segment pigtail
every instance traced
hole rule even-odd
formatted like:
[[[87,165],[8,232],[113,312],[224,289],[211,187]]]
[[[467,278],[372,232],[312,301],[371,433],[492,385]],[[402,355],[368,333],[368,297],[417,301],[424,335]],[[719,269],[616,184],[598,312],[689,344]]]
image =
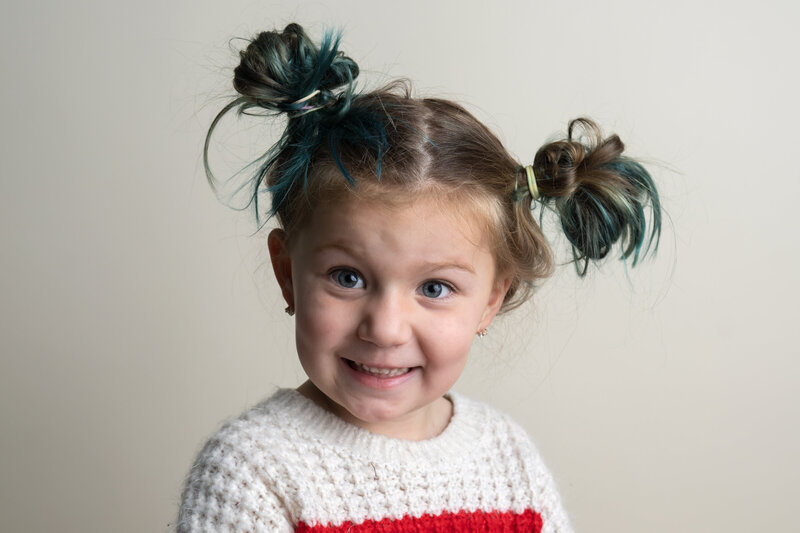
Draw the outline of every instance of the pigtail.
[[[327,147],[346,179],[352,180],[337,156],[341,137],[354,137],[374,146],[379,155],[385,150],[385,136],[380,123],[371,116],[350,108],[356,96],[354,83],[359,73],[358,64],[338,50],[340,35],[330,32],[325,34],[318,47],[298,24],[289,24],[282,32],[272,31],[259,33],[240,54],[240,62],[234,71],[233,85],[240,96],[226,106],[213,121],[207,134],[204,151],[204,161],[207,178],[216,192],[215,179],[208,165],[208,150],[211,136],[220,119],[233,109],[238,115],[249,114],[272,116],[285,115],[287,122],[282,137],[257,161],[258,167],[250,182],[252,192],[251,201],[258,221],[260,214],[258,206],[259,194],[264,186],[273,197],[269,216],[276,215],[298,190],[305,190],[311,165],[323,139],[329,140]]]
[[[604,259],[618,241],[622,244],[622,259],[632,258],[633,266],[650,251],[655,252],[658,246],[661,228],[661,209],[659,196],[652,178],[643,166],[636,161],[623,156],[624,146],[617,134],[604,138],[598,126],[590,119],[580,118],[570,122],[566,139],[549,143],[538,150],[532,166],[539,203],[552,208],[558,215],[562,229],[571,244],[577,271],[582,277],[586,273],[589,261]],[[651,213],[649,230],[646,214],[648,205]]]

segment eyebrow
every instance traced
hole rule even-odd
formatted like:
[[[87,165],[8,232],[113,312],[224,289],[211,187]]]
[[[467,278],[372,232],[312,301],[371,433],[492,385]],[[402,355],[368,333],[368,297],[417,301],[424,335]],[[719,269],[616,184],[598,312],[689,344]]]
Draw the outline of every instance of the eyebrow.
[[[326,251],[330,249],[342,251],[348,254],[353,255],[357,255],[355,251],[343,243],[336,242],[332,243],[328,243],[317,246],[312,249],[312,253],[317,254]]]
[[[428,262],[424,264],[427,270],[438,270],[455,269],[464,271],[468,273],[475,274],[475,270],[469,265],[465,264],[450,262],[432,263]]]
[[[442,262],[425,262],[421,264],[426,271],[433,271],[451,269],[460,270],[474,275],[476,272],[470,265],[457,262],[451,262],[446,261]],[[338,242],[323,244],[314,248],[312,253],[321,253],[330,250],[338,250],[353,256],[357,256],[359,255],[356,251],[345,244]]]

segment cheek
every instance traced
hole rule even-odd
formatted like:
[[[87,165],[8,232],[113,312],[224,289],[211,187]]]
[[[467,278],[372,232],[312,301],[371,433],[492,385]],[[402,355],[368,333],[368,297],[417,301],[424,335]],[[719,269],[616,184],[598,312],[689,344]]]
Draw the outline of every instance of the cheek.
[[[295,323],[298,352],[301,357],[308,356],[320,351],[335,349],[353,330],[352,319],[353,313],[348,313],[331,299],[322,294],[311,292],[304,293],[300,292],[301,299],[298,303],[295,318]]]
[[[423,342],[423,348],[425,352],[430,366],[445,369],[449,368],[456,369],[464,366],[474,339],[474,334],[467,324],[472,322],[462,320],[439,323],[437,327],[432,327],[427,330]]]
[[[336,313],[326,312],[324,308],[309,306],[295,315],[296,345],[298,359],[306,374],[318,387],[324,388],[329,379],[336,374],[336,367],[338,363],[337,355],[343,343],[342,327],[336,319]]]
[[[426,363],[425,370],[422,374],[423,381],[428,390],[435,391],[437,396],[443,394],[457,382],[464,370],[468,357],[471,341],[463,339],[443,338],[439,342],[423,348],[426,353]]]

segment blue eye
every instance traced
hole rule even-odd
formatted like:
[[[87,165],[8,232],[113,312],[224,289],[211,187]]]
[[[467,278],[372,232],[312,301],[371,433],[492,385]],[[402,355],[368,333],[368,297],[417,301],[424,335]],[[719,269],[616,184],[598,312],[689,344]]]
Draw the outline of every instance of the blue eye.
[[[447,296],[452,293],[452,289],[445,283],[433,280],[425,282],[421,285],[420,290],[425,297],[433,299],[439,299]]]
[[[337,269],[330,274],[333,281],[342,287],[350,289],[360,288],[364,288],[364,281],[358,273],[352,270],[346,269]]]

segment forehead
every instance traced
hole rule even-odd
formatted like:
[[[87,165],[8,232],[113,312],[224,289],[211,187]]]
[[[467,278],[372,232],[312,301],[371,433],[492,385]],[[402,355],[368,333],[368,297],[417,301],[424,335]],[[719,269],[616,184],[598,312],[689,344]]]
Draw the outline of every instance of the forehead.
[[[475,261],[481,256],[491,257],[486,232],[479,222],[480,217],[457,201],[432,194],[416,194],[411,197],[382,202],[373,198],[356,195],[341,196],[334,201],[317,206],[305,226],[298,234],[297,244],[307,250],[330,246],[346,248],[362,253],[400,252],[405,251],[437,261],[459,260],[464,261]]]

